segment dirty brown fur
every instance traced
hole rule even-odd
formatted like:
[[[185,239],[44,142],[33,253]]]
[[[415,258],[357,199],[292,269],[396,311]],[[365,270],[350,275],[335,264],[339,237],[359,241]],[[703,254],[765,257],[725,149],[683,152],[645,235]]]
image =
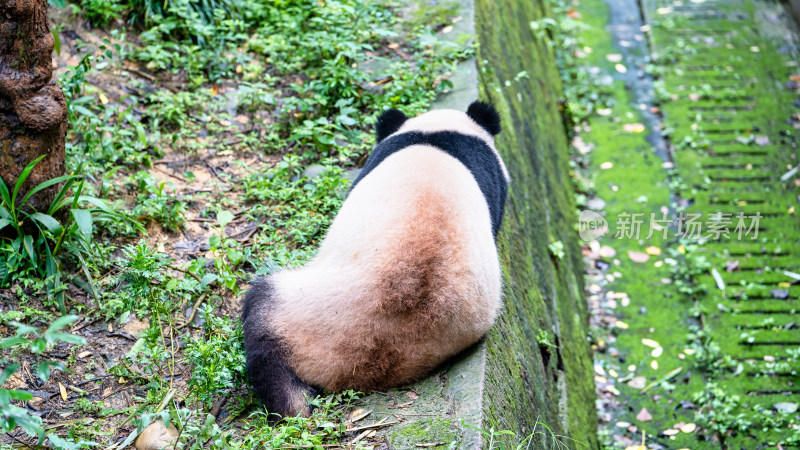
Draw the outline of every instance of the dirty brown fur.
[[[312,393],[312,387],[336,391],[351,389],[367,391],[404,385],[422,378],[438,365],[479,340],[490,327],[501,305],[501,276],[495,241],[506,193],[507,173],[493,146],[489,131],[499,129],[465,114],[446,109],[408,120],[403,114],[390,114],[382,130],[387,148],[398,148],[395,154],[379,152],[368,168],[370,176],[355,184],[314,259],[302,267],[277,272],[255,286],[247,296],[243,315],[248,374],[259,396],[272,414],[289,415],[305,412],[301,396]],[[436,134],[437,126],[449,131]]]

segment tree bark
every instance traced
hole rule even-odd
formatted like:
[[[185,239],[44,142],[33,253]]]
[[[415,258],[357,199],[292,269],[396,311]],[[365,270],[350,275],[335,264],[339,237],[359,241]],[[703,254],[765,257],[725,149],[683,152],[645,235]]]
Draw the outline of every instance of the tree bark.
[[[21,200],[25,192],[45,181],[65,174],[65,138],[67,126],[67,109],[64,94],[52,79],[52,55],[54,39],[49,27],[47,0],[0,0],[0,176],[11,192],[25,166],[42,155],[47,155],[37,165],[23,186],[17,200]],[[54,186],[36,194],[30,201],[32,208],[40,211],[47,210],[60,186]]]

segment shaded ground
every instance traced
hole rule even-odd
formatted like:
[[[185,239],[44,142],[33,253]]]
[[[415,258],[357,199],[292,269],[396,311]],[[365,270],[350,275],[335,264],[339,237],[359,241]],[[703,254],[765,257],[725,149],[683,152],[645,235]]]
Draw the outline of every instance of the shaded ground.
[[[792,448],[800,443],[798,404],[798,338],[796,324],[800,259],[795,255],[799,239],[797,158],[798,100],[797,33],[778,4],[756,1],[718,2],[582,1],[578,10],[591,27],[582,33],[587,45],[584,56],[607,81],[617,103],[583,129],[575,148],[589,157],[595,195],[586,208],[602,212],[610,228],[607,235],[588,244],[584,252],[589,263],[588,294],[597,329],[595,377],[600,397],[601,432],[610,446],[622,448]]]

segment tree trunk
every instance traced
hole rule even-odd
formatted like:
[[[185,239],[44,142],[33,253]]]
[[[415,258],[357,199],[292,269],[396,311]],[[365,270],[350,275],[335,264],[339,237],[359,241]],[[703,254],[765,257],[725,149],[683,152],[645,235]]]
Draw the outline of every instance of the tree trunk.
[[[0,176],[11,192],[21,172],[27,164],[42,155],[47,155],[37,165],[17,196],[17,201],[21,200],[25,193],[40,183],[65,174],[65,137],[67,126],[67,110],[64,94],[52,79],[52,55],[54,39],[49,27],[47,5],[47,0],[0,0]],[[36,194],[29,202],[35,210],[47,210],[60,186],[54,186]]]

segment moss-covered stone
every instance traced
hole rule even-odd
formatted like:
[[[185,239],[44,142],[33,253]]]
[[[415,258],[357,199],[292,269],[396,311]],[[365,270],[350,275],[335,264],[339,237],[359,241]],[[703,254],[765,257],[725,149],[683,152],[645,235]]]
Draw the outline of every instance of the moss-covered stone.
[[[499,241],[501,260],[506,274],[505,312],[487,338],[487,359],[483,429],[513,430],[517,443],[544,423],[555,433],[567,435],[596,448],[594,397],[589,346],[587,342],[587,313],[583,296],[582,261],[575,231],[577,221],[569,171],[566,135],[559,108],[561,88],[554,55],[545,37],[533,33],[530,23],[549,16],[544,1],[480,0],[476,2],[476,27],[479,44],[481,94],[494,104],[501,114],[505,131],[498,136],[497,145],[509,169],[512,180],[504,225]],[[551,254],[547,246],[560,241],[565,251],[563,259]],[[554,336],[554,348],[539,342],[540,329]],[[537,446],[546,447],[545,434],[537,434],[534,438]],[[514,441],[510,436],[500,436],[499,440]]]
[[[447,448],[452,442],[458,442],[459,429],[452,420],[437,418],[430,418],[417,421],[405,426],[397,427],[390,435],[389,442],[392,447],[400,449],[405,448],[412,448],[419,444],[438,444],[427,448]]]
[[[408,389],[369,396],[363,404],[379,418],[389,415],[403,421],[379,433],[394,448],[413,448],[416,444],[436,442],[456,443],[458,448],[485,448],[485,435],[494,432],[493,441],[516,445],[535,432],[530,448],[548,448],[553,443],[548,430],[597,448],[596,423],[590,351],[587,341],[587,310],[583,296],[582,260],[577,240],[575,206],[569,174],[567,142],[559,108],[561,88],[553,53],[545,37],[534,36],[529,23],[547,16],[543,1],[521,2],[514,0],[464,0],[462,27],[473,24],[471,10],[474,6],[475,37],[479,44],[478,62],[463,63],[452,94],[439,100],[435,106],[465,110],[480,90],[482,98],[494,104],[501,114],[504,130],[496,141],[512,177],[504,224],[497,242],[505,279],[504,312],[486,339],[413,387],[415,401],[407,406]],[[560,242],[564,255],[552,254],[550,245]],[[566,437],[561,438],[570,447],[574,446]]]

